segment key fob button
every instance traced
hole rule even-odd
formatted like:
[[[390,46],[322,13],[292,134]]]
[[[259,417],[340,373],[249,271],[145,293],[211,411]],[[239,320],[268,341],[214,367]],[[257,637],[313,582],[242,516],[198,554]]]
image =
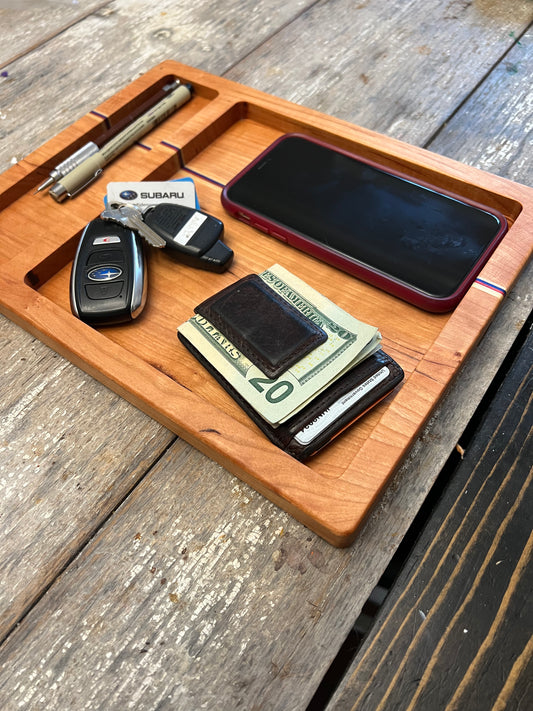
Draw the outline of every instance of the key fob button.
[[[112,264],[122,264],[124,261],[124,254],[118,250],[110,250],[104,249],[102,250],[94,251],[88,256],[87,265],[89,266],[101,264],[101,265]]]
[[[85,285],[85,288],[88,298],[92,300],[97,300],[115,298],[119,296],[124,286],[124,281],[118,281],[105,284],[89,284]]]
[[[201,255],[215,244],[222,234],[223,228],[222,222],[211,216],[194,209],[176,205],[163,203],[153,208],[144,218],[145,223],[159,234],[167,243],[167,248],[197,257]]]
[[[120,237],[116,235],[105,235],[103,236],[95,237],[93,241],[93,246],[105,245],[115,243],[120,243]]]

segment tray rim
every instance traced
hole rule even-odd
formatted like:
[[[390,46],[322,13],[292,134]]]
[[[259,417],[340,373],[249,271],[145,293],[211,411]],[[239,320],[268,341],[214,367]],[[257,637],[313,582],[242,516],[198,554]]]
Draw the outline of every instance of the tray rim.
[[[152,366],[73,317],[65,319],[65,311],[26,282],[28,259],[23,253],[7,260],[0,268],[0,311],[77,365],[245,481],[334,545],[349,546],[391,476],[408,453],[416,437],[499,306],[501,300],[472,286],[459,306],[451,315],[408,379],[421,379],[432,392],[432,401],[417,403],[417,413],[404,402],[403,387],[395,395],[394,417],[400,413],[405,420],[404,446],[401,452],[393,451],[381,462],[375,475],[375,486],[354,498],[361,460],[372,461],[372,448],[377,437],[382,448],[393,412],[388,408],[344,474],[331,482],[275,447],[260,434],[239,423],[215,406],[218,430],[210,426],[201,413],[185,422],[184,413],[190,414],[199,397]],[[252,104],[262,110],[285,111],[290,120],[307,125],[312,118],[314,129],[334,133],[345,141],[354,141],[380,153],[386,152],[393,159],[464,182],[521,206],[506,236],[479,275],[490,281],[495,279],[493,265],[505,266],[502,286],[508,290],[528,260],[532,249],[532,239],[505,241],[509,234],[532,234],[533,189],[371,131],[172,61],[166,61],[151,70],[102,105],[99,109],[136,86],[142,88],[162,74],[174,74],[198,83],[214,82],[224,89],[206,108],[216,106],[220,117],[239,101]],[[8,193],[37,182],[36,174],[53,153],[55,144],[87,130],[88,117],[82,118],[0,176],[0,199]],[[148,377],[154,392],[170,390],[178,395],[176,403],[155,407],[147,396],[144,385]],[[473,336],[463,327],[461,341],[451,337],[450,330],[475,312],[480,322],[480,331]],[[200,110],[188,124],[181,150],[184,155],[189,155],[204,109]],[[123,366],[125,359],[131,372],[138,373],[142,387],[133,386],[133,379],[124,377]],[[250,452],[265,452],[260,459],[270,465],[250,467]],[[93,348],[105,353],[104,364],[86,356]],[[307,491],[290,484],[295,474],[306,479]],[[346,496],[353,505],[350,515],[345,512]],[[328,514],[322,513],[325,498],[328,504]],[[50,251],[42,245],[43,259]],[[342,520],[336,516],[341,507],[343,512]],[[40,261],[32,256],[32,265]],[[18,305],[11,302],[16,294]]]

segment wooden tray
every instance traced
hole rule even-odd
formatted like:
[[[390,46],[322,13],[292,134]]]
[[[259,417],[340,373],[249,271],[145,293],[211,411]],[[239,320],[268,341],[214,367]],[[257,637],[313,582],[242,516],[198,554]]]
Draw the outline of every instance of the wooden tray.
[[[533,190],[175,62],[167,61],[153,69],[0,176],[0,305],[3,313],[274,501],[334,545],[348,545],[445,390],[499,306],[504,290],[508,290],[532,252]],[[511,228],[481,274],[476,283],[451,315],[431,315],[342,273],[227,216],[220,205],[221,187],[278,136],[290,131],[302,131],[500,210],[507,218]],[[358,318],[381,328],[384,349],[404,367],[406,378],[399,390],[307,464],[299,463],[269,443],[244,414],[185,350],[176,337],[177,326],[192,315],[194,305],[245,274],[260,271],[277,261]],[[73,256],[83,226],[102,211],[107,182],[118,180],[163,180],[193,176],[202,208],[225,221],[225,240],[237,254],[230,271],[220,276],[179,265],[155,250],[149,254],[149,299],[143,315],[134,323],[95,331],[72,316],[69,305],[69,277]],[[106,122],[112,125],[171,76],[194,84],[194,98],[111,164],[102,177],[75,198],[59,205],[45,193],[33,194],[50,170],[78,147],[99,134]]]

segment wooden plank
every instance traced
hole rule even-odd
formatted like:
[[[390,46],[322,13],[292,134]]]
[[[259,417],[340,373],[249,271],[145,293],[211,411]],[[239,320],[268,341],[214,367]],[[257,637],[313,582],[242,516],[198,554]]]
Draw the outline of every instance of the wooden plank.
[[[23,55],[49,40],[88,15],[97,11],[101,12],[111,3],[100,0],[90,0],[81,6],[78,2],[69,2],[69,0],[53,0],[46,2],[40,2],[36,0],[14,0],[10,2],[4,0],[0,9],[0,25],[9,42],[3,43],[0,49],[0,70]]]
[[[356,3],[349,0],[340,0],[332,6],[329,2],[315,4],[297,21],[290,24],[227,73],[228,78],[417,145],[424,145],[484,78],[533,20],[533,8],[528,0],[511,3],[442,1],[383,3],[378,0]]]
[[[118,708],[132,703],[136,708],[153,708],[164,702],[170,708],[237,708],[244,698],[249,709],[264,699],[265,689],[298,675],[306,660],[301,658],[301,635],[318,622],[325,603],[320,590],[328,590],[338,574],[339,557],[328,545],[302,530],[287,514],[268,506],[261,496],[228,477],[224,470],[178,442],[134,491],[127,502],[64,575],[36,611],[27,618],[0,655],[3,681],[0,690],[2,702],[15,705],[22,697],[29,706],[38,698],[57,699],[70,706],[76,694],[93,707]],[[55,678],[62,673],[62,680],[52,692],[46,670]],[[30,658],[40,658],[35,667]]]
[[[374,628],[350,670],[350,675],[328,707],[332,711],[387,708],[403,709],[516,708],[530,706],[533,701],[531,689],[531,634],[533,615],[529,601],[533,581],[531,519],[533,500],[532,374],[533,332],[526,341],[470,445],[376,621]]]
[[[145,473],[146,469],[173,441],[173,435],[109,390],[97,383],[2,316],[0,354],[3,366],[0,382],[0,489],[2,501],[2,538],[1,553],[5,584],[0,587],[0,638],[4,637],[83,546]]]
[[[284,2],[280,0],[258,0],[248,12],[240,2],[220,2],[214,4],[208,0],[187,4],[164,0],[158,1],[156,10],[150,5],[122,0],[116,0],[99,13],[94,13],[48,42],[45,46],[19,59],[8,67],[9,79],[0,85],[2,114],[6,116],[1,122],[0,171],[5,170],[15,158],[19,160],[81,116],[89,112],[141,74],[165,59],[175,58],[216,73],[222,73],[307,7],[312,1]],[[29,115],[31,120],[20,120]]]
[[[533,71],[533,32],[530,28],[497,65],[467,103],[461,107],[451,120],[445,123],[431,143],[431,150],[451,156],[462,162],[502,176],[513,176],[514,180],[527,185],[533,185],[533,165],[531,159],[531,128],[533,121],[533,112],[530,101],[524,99],[530,94],[531,78]],[[502,87],[506,88],[505,93],[500,92]]]

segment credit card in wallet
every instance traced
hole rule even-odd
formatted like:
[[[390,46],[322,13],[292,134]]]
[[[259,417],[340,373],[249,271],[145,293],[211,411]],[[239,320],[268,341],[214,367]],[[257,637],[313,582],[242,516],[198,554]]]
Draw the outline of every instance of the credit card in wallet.
[[[400,365],[380,349],[354,367],[322,392],[305,407],[292,417],[278,426],[272,426],[261,416],[186,338],[178,331],[178,338],[239,405],[274,444],[298,460],[304,460],[315,454],[330,442],[345,429],[389,394],[402,381],[404,374]]]

